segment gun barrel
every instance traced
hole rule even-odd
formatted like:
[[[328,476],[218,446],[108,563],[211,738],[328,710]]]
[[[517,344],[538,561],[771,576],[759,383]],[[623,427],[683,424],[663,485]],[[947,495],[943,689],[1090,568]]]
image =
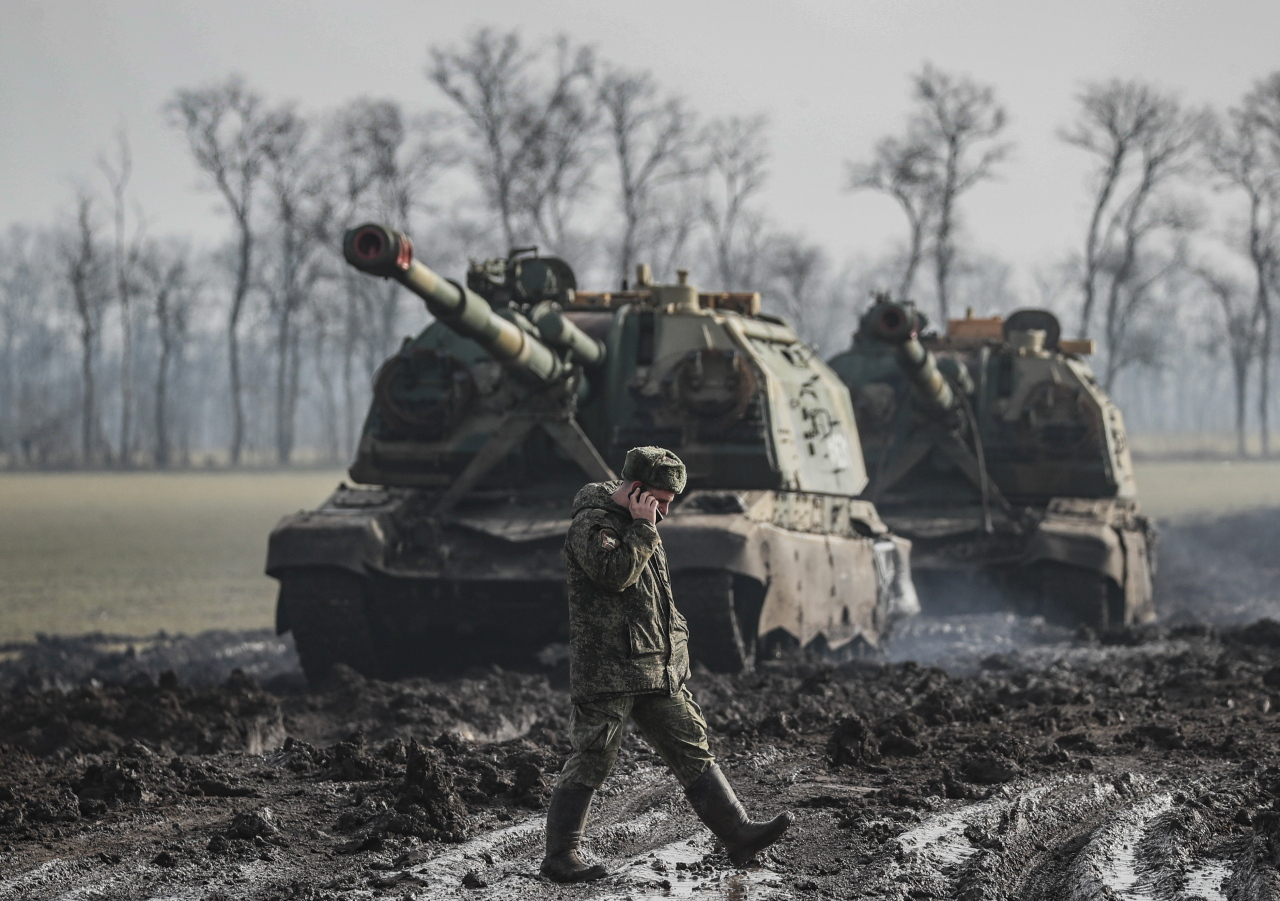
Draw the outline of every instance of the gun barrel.
[[[558,304],[550,301],[545,301],[536,305],[531,312],[530,318],[545,341],[568,350],[573,354],[573,358],[587,366],[596,366],[604,360],[606,349],[601,341],[588,335],[564,315]]]
[[[936,358],[918,341],[919,319],[913,308],[882,300],[874,306],[865,319],[873,336],[896,346],[897,362],[920,399],[941,413],[949,413],[957,407],[958,401],[951,386],[938,368]]]
[[[561,380],[571,369],[556,353],[515,324],[497,315],[485,300],[464,286],[443,278],[413,257],[412,243],[404,233],[373,223],[368,223],[346,231],[343,244],[344,258],[353,267],[371,275],[394,278],[422,299],[430,312],[448,327],[477,343],[496,360],[536,382],[547,384]]]

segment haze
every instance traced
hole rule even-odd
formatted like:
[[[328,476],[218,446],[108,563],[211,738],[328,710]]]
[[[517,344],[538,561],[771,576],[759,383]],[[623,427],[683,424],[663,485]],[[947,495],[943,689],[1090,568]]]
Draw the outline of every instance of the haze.
[[[176,88],[203,85],[237,71],[272,101],[295,99],[308,111],[325,110],[358,95],[393,97],[412,110],[446,107],[423,73],[429,45],[454,43],[480,24],[519,28],[530,42],[561,31],[597,47],[604,57],[627,67],[651,69],[668,89],[683,93],[704,116],[769,114],[772,173],[762,202],[784,228],[802,231],[838,258],[879,254],[904,233],[900,212],[885,198],[843,192],[844,161],[865,156],[878,136],[900,130],[907,108],[908,75],[926,61],[993,85],[1011,113],[1016,153],[997,182],[982,185],[962,200],[965,228],[973,246],[1013,262],[1025,288],[1032,267],[1061,257],[1080,243],[1088,197],[1084,154],[1059,142],[1054,132],[1074,115],[1073,97],[1085,81],[1132,75],[1178,91],[1186,101],[1226,107],[1276,65],[1275,35],[1280,34],[1280,5],[1259,0],[1227,2],[830,2],[822,0],[783,2],[605,4],[573,0],[533,4],[486,0],[466,4],[390,2],[356,5],[328,0],[253,5],[209,2],[7,2],[0,10],[0,222],[48,223],[69,205],[73,183],[98,179],[94,162],[122,123],[127,127],[136,160],[133,190],[153,232],[181,232],[214,242],[226,234],[214,197],[198,190],[199,180],[181,136],[166,125],[159,110]]]

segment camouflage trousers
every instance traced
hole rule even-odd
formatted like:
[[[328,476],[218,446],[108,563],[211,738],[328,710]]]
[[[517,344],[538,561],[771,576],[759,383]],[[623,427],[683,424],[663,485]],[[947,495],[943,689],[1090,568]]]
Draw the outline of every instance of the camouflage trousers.
[[[634,722],[683,787],[687,787],[715,761],[708,744],[706,723],[701,711],[685,686],[674,696],[659,694],[627,695],[574,705],[570,725],[573,752],[560,773],[558,784],[575,783],[598,790],[614,766],[621,744],[628,717]]]

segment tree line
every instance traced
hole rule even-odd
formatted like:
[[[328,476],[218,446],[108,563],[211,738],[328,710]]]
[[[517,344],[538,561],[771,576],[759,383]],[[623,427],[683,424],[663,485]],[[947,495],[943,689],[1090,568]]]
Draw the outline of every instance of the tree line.
[[[965,197],[998,176],[1013,151],[1008,112],[992,87],[927,64],[911,76],[904,128],[879,140],[868,158],[848,161],[844,191],[878,191],[894,199],[906,219],[903,237],[889,254],[836,260],[813,236],[780,228],[761,200],[770,169],[766,116],[705,117],[647,72],[626,70],[564,35],[530,47],[515,33],[483,28],[457,43],[429,48],[424,75],[437,100],[422,111],[366,96],[318,113],[265,98],[240,77],[175,91],[160,113],[228,222],[224,241],[201,247],[187,236],[154,234],[133,198],[134,172],[127,135],[121,133],[78,184],[56,223],[13,223],[0,241],[0,465],[154,467],[346,461],[353,452],[376,368],[426,316],[396,285],[355,274],[339,259],[340,232],[355,222],[376,218],[408,231],[432,266],[454,275],[466,261],[533,244],[571,260],[586,285],[624,285],[645,262],[661,280],[688,266],[712,290],[755,290],[825,354],[841,348],[874,289],[914,299],[941,322],[968,306],[984,313],[1038,304],[1058,310],[1068,330],[1100,340],[1099,380],[1136,407],[1129,419],[1158,428],[1221,424],[1222,392],[1230,392],[1240,454],[1252,420],[1269,454],[1278,199],[1280,195],[1280,73],[1259,81],[1228,111],[1192,109],[1171,93],[1133,79],[1086,84],[1059,137],[1091,159],[1090,214],[1078,244],[1036,269],[1036,297],[1018,296],[1008,262],[979,249],[962,216]]]
[[[1089,84],[1076,97],[1076,118],[1060,130],[1058,138],[1087,155],[1090,165],[1089,216],[1081,245],[1038,271],[1039,303],[1062,313],[1067,330],[1099,341],[1098,377],[1105,388],[1131,400],[1131,419],[1198,430],[1222,423],[1206,421],[1204,412],[1227,391],[1231,396],[1238,455],[1246,455],[1251,385],[1263,457],[1271,454],[1271,367],[1275,356],[1274,299],[1280,283],[1276,226],[1280,220],[1280,71],[1258,81],[1226,111],[1187,106],[1174,94],[1138,80],[1112,79]],[[955,314],[951,284],[957,266],[956,213],[959,198],[997,173],[1013,146],[1004,139],[1008,115],[991,88],[925,66],[912,80],[913,107],[903,132],[879,140],[870,159],[849,166],[849,188],[883,192],[895,200],[906,218],[907,236],[891,268],[898,296],[928,298],[942,321]],[[931,269],[933,285],[917,286],[921,266]],[[1160,403],[1177,407],[1174,416],[1151,415]]]

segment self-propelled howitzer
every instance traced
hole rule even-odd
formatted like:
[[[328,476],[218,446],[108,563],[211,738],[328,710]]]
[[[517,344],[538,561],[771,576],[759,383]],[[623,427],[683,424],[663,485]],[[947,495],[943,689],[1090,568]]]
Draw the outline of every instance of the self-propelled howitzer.
[[[641,266],[635,284],[613,292],[581,292],[569,265],[529,249],[471,265],[464,284],[443,279],[414,259],[407,237],[369,224],[348,232],[343,249],[350,264],[372,275],[394,278],[422,298],[436,319],[380,368],[351,476],[320,508],[285,518],[271,535],[267,571],[281,581],[277,628],[293,631],[308,677],[319,678],[336,662],[377,677],[443,671],[487,663],[521,667],[563,659],[568,628],[562,548],[573,496],[585,481],[609,481],[631,446],[662,445],[678,453],[688,467],[689,485],[661,525],[677,605],[689,622],[691,654],[714,671],[736,671],[787,645],[813,647],[841,655],[879,643],[894,620],[915,610],[906,542],[890,534],[871,504],[858,497],[867,481],[848,390],[784,321],[762,314],[757,293],[703,293],[691,284],[658,285]]]
[[[913,305],[880,298],[863,315],[851,349],[829,361],[853,395],[870,476],[867,495],[892,527],[913,540],[913,563],[923,604],[939,612],[1009,606],[1066,624],[1104,629],[1153,619],[1154,530],[1140,511],[1122,416],[1083,361],[1093,342],[1062,340],[1057,319],[1047,310],[1021,310],[1008,317],[951,319],[945,334],[929,333],[927,320]]]

